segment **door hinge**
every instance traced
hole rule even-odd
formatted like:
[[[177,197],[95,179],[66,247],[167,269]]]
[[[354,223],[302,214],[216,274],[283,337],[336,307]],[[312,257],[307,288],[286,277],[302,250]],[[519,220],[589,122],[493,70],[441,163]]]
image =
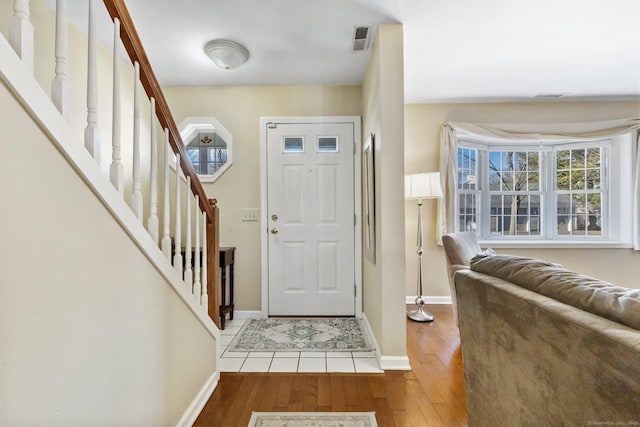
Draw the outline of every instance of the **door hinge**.
[[[354,284],[354,297],[357,297],[357,287],[355,283]]]
[[[353,153],[355,156],[356,152],[356,144],[354,141],[353,146]]]
[[[354,226],[358,225],[357,224],[357,217],[355,213],[354,214]]]

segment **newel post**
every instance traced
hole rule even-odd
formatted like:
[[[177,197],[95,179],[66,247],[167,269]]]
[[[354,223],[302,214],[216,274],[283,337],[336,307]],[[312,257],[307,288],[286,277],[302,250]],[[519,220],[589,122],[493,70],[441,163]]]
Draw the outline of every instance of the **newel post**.
[[[212,209],[213,217],[208,219],[206,235],[207,241],[207,290],[209,299],[208,308],[208,314],[217,326],[220,327],[219,306],[218,296],[220,291],[219,286],[220,275],[219,268],[219,212],[216,199],[208,199],[209,203]]]

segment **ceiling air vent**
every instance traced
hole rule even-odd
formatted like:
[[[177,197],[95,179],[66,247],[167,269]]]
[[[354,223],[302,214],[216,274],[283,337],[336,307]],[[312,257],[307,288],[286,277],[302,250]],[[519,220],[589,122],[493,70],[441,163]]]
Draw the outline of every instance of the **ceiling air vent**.
[[[536,98],[541,99],[539,98],[548,99],[556,99],[564,96],[566,94],[564,93],[539,93],[534,96],[534,98]]]
[[[353,51],[363,51],[368,48],[368,44],[370,31],[370,27],[366,26],[359,26],[355,27],[354,34],[353,47]]]

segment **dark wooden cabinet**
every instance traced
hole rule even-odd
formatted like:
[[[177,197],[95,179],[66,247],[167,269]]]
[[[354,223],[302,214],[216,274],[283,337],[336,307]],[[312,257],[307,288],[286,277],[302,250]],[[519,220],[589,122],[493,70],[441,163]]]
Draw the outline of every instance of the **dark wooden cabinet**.
[[[234,311],[234,273],[235,247],[220,247],[219,252],[219,262],[221,282],[221,297],[219,310],[220,320],[220,328],[225,330],[226,315],[229,314],[229,319],[233,321]],[[227,286],[229,290],[228,295],[229,302],[227,304]]]

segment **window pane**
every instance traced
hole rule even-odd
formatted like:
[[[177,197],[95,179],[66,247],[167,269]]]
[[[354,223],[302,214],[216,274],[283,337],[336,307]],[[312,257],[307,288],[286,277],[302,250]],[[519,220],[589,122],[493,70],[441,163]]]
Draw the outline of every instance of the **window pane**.
[[[571,176],[571,185],[570,189],[573,190],[583,190],[585,187],[585,174],[584,170],[573,170],[570,172]]]
[[[491,170],[489,172],[489,190],[492,191],[499,191],[501,187],[501,183],[499,174],[495,171]]]
[[[459,201],[458,229],[461,231],[477,231],[477,214],[476,195],[472,194],[460,194],[458,199]]]
[[[587,195],[587,235],[602,235],[602,193],[593,193]]]
[[[218,148],[212,147],[206,149],[206,156],[208,160],[205,173],[211,175],[218,171],[227,161],[227,152],[226,148]]]
[[[569,190],[570,186],[570,172],[565,170],[566,171],[560,171],[557,173],[556,182],[556,188],[559,190]]]
[[[572,213],[574,224],[574,234],[582,235],[586,235],[586,213],[587,209],[586,204],[586,194],[573,194],[572,197]]]
[[[557,210],[557,230],[559,235],[570,235],[571,233],[570,223],[571,215],[571,199],[570,195],[565,194],[557,195],[557,202],[556,200]]]
[[[570,150],[562,150],[557,152],[556,157],[556,167],[558,171],[564,170],[568,170],[570,166]]]
[[[586,181],[587,189],[593,190],[594,189],[601,189],[601,176],[600,169],[588,169],[586,173]]]
[[[318,140],[318,151],[325,152],[337,152],[337,137],[319,137]]]
[[[200,161],[200,153],[199,149],[189,149],[188,147],[187,152],[188,156],[192,164]]]
[[[541,200],[541,196],[537,195],[533,195],[528,198],[530,199],[529,210],[530,221],[529,226],[529,233],[532,235],[541,235],[542,231],[541,224],[541,217],[542,211]]]
[[[528,152],[527,155],[528,170],[531,171],[538,171],[539,169],[540,153],[538,152]]]
[[[458,151],[457,177],[458,189],[466,189],[475,190],[477,187],[477,166],[476,164],[477,150],[463,147],[459,147]]]
[[[304,152],[304,143],[302,137],[284,137],[284,152]]]
[[[591,148],[587,149],[587,167],[589,168],[600,167],[601,157],[602,148],[600,147],[594,147],[596,148]]]
[[[528,190],[532,191],[536,191],[540,189],[540,174],[537,172],[530,172],[528,175]]]
[[[587,151],[583,149],[580,149],[576,150],[570,150],[571,166],[572,169],[579,168],[584,168],[585,164],[585,151]]]

